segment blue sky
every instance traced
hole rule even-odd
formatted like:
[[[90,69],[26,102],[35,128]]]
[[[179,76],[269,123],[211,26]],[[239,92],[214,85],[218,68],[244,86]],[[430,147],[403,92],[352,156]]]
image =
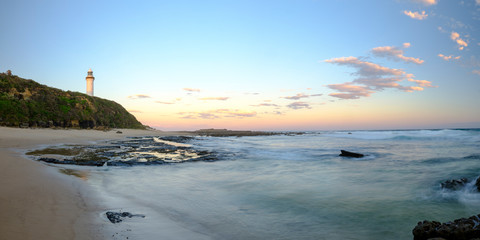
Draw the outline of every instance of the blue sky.
[[[2,4],[0,50],[0,71],[12,70],[14,74],[65,90],[85,92],[85,75],[91,67],[95,77],[95,95],[119,102],[144,123],[164,130],[193,129],[206,127],[279,130],[409,128],[480,127],[480,109],[478,105],[480,93],[480,3],[476,0],[454,1],[438,0],[292,1],[41,1],[4,0]]]

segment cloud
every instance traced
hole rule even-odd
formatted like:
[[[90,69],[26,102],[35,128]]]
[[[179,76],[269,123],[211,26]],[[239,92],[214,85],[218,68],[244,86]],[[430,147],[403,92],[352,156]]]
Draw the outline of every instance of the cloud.
[[[480,75],[480,70],[473,70],[472,73]],[[477,0],[477,4],[478,3],[480,0]],[[479,2],[479,4],[480,4],[480,3]]]
[[[293,96],[281,97],[283,98],[291,100],[300,100],[298,99],[313,97],[318,96],[322,96],[322,94],[315,94],[307,95],[303,93],[299,93]]]
[[[427,6],[432,5],[434,5],[438,3],[438,0],[412,0],[415,2],[421,3]]]
[[[159,101],[155,101],[156,103],[165,104],[174,104],[174,102],[167,102]]]
[[[456,32],[451,32],[450,39],[451,37],[451,40],[455,41],[458,45],[459,50],[462,50],[465,49],[463,48],[468,46],[467,42],[465,41],[461,38],[460,39],[460,34]]]
[[[479,5],[480,5],[480,0],[476,0],[476,4]]]
[[[428,14],[425,13],[425,11],[420,12],[422,13],[417,12],[407,11],[405,9],[404,14],[406,15],[413,19],[422,20],[426,19],[428,15]]]
[[[200,92],[201,90],[200,89],[190,88],[183,88],[184,91],[191,92]]]
[[[368,88],[368,87],[355,85],[354,86],[352,82],[346,82],[348,83],[338,84],[331,84],[326,86],[330,88],[341,92],[343,93],[332,93],[328,95],[334,97],[335,97],[343,99],[357,99],[361,97],[369,97],[374,91]]]
[[[200,112],[202,113],[198,113],[198,117],[204,119],[214,119],[219,118],[221,117],[217,116],[213,113],[205,112]]]
[[[249,117],[254,117],[258,114],[254,111],[242,111],[237,109],[233,110],[229,109],[217,109],[215,110],[206,111],[198,112],[180,112],[176,114],[181,115],[183,116],[179,118],[186,119],[216,119],[228,117],[238,118],[239,119]]]
[[[339,58],[336,58],[325,60],[325,62],[356,68],[356,72],[352,75],[360,76],[353,81],[340,84],[333,84],[327,85],[328,88],[339,91],[328,95],[330,96],[343,99],[357,99],[363,97],[367,97],[376,92],[391,88],[407,92],[421,91],[426,87],[433,87],[430,81],[424,80],[417,80],[413,74],[407,73],[403,70],[384,67],[374,63],[361,60],[355,57],[343,57]],[[418,86],[405,86],[400,84],[400,82],[405,80],[414,83]]]
[[[200,98],[200,100],[215,100],[224,101],[229,99],[229,97],[206,97],[204,98]]]
[[[300,109],[309,109],[311,108],[309,104],[305,102],[294,102],[286,106],[289,108],[297,110]]]
[[[260,107],[278,107],[278,106],[277,104],[269,103],[262,103],[260,104],[255,105],[251,105],[249,106]]]
[[[130,99],[140,99],[151,98],[150,96],[142,94],[136,94],[138,95],[133,95],[127,97]]]
[[[363,61],[355,57],[349,56],[351,57],[344,57],[336,58],[325,60],[325,62],[348,66],[353,67],[357,69],[355,75],[366,76],[376,76],[391,75],[400,76],[405,73],[401,70],[384,67],[374,63]]]
[[[442,54],[438,54],[438,56],[446,61],[449,61],[451,59],[457,60],[460,59],[460,56],[453,57],[452,55],[447,56]]]
[[[409,63],[421,64],[425,61],[418,58],[408,57],[404,56],[404,51],[401,49],[397,47],[393,46],[385,46],[383,47],[377,47],[372,49],[371,52],[376,56],[380,57],[384,57],[395,60],[400,60]],[[408,48],[410,47],[410,43],[404,43],[402,48]]]

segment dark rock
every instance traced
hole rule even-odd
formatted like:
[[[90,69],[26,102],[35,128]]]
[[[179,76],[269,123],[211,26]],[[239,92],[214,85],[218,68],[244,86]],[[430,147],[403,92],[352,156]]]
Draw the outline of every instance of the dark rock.
[[[455,179],[444,181],[446,182],[441,183],[441,187],[445,189],[456,190],[458,190],[462,188],[468,183],[468,179],[466,178],[462,178],[460,179]]]
[[[360,158],[364,157],[364,155],[359,153],[349,152],[350,151],[341,150],[341,154],[338,156],[349,157]]]
[[[120,131],[115,132],[118,134],[122,134],[124,132]]]
[[[194,139],[194,137],[186,136],[163,136],[165,137],[160,137],[160,139],[167,141],[175,142],[180,143],[185,143],[193,139]]]
[[[414,236],[414,240],[420,240],[443,239],[468,240],[472,240],[476,238],[480,238],[480,215],[476,215],[471,217],[467,219],[463,218],[454,220],[453,222],[442,223],[435,221],[428,221],[418,222],[417,226],[412,230]]]
[[[480,193],[480,177],[478,177],[476,181],[475,186],[477,187],[477,191],[479,191]]]
[[[103,159],[102,160],[98,159],[92,159],[88,160],[84,159],[79,160],[73,159],[65,159],[61,160],[53,158],[41,157],[43,158],[39,158],[38,161],[42,161],[47,163],[60,164],[74,165],[89,166],[97,166],[99,167],[104,165],[107,160]]]
[[[145,215],[139,214],[132,214],[128,212],[110,212],[110,211],[105,213],[110,222],[116,224],[114,223],[119,223],[121,222],[126,218],[138,217],[145,218]]]

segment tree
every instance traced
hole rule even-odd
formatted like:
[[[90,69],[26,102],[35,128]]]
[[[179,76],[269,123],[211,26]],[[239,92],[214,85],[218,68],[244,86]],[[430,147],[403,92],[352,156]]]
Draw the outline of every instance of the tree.
[[[12,71],[11,70],[7,70],[6,73],[8,76],[12,76]]]

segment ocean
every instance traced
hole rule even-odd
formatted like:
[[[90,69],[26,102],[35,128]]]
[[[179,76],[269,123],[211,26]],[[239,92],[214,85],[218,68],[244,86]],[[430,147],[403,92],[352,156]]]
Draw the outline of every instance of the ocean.
[[[89,172],[87,183],[92,186],[106,205],[111,207],[110,211],[126,211],[136,214],[143,214],[146,218],[131,218],[115,225],[116,239],[217,239],[413,239],[412,230],[419,221],[432,220],[444,222],[480,214],[480,195],[473,184],[480,173],[480,129],[461,129],[456,130],[369,131],[331,131],[311,132],[301,135],[286,135],[243,137],[196,137],[184,143],[199,151],[213,151],[220,157],[215,161],[201,161],[154,165],[85,167]],[[465,187],[455,190],[442,189],[439,185],[446,180],[468,178],[469,182]],[[368,155],[363,158],[347,158],[339,156],[341,149]]]

